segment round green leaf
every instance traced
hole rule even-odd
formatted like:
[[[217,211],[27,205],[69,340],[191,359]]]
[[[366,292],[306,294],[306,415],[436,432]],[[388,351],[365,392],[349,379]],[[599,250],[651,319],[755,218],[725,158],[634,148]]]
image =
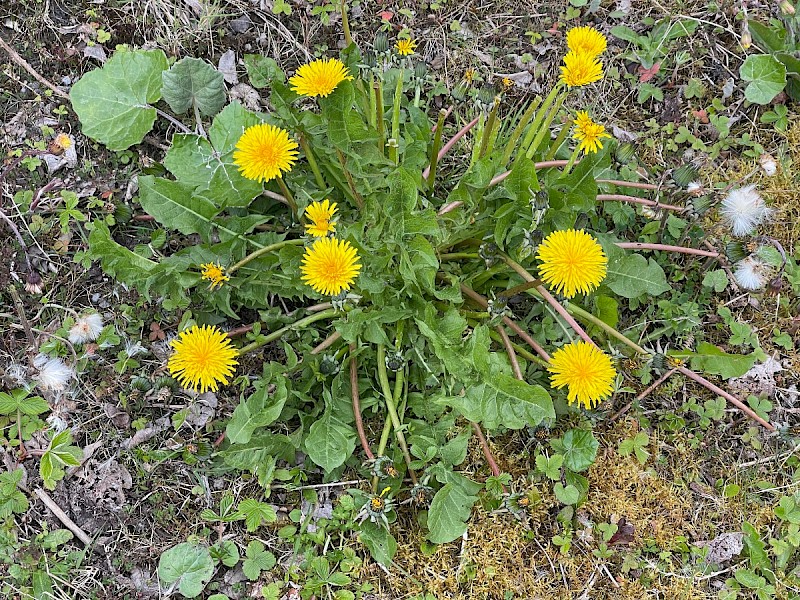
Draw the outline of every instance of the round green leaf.
[[[181,594],[188,598],[193,598],[199,595],[213,575],[214,567],[214,562],[210,555],[209,549],[205,546],[188,542],[184,542],[168,550],[161,555],[158,567],[158,574],[161,580],[168,584],[178,582],[178,588]]]
[[[105,144],[111,150],[120,151],[140,142],[151,129],[156,117],[156,110],[151,106],[161,98],[162,74],[168,67],[166,56],[162,50],[143,51],[118,51],[102,68],[89,72],[73,85],[70,94],[72,105],[81,122],[84,135]]]
[[[745,89],[745,96],[748,101],[760,104],[768,104],[778,94],[783,90],[786,84],[786,67],[777,59],[771,55],[754,55],[748,57],[740,68],[740,76],[749,83]]]
[[[578,429],[572,429],[567,431],[563,438],[563,446],[565,462],[565,466],[569,469],[575,472],[580,472],[588,468],[594,463],[599,443],[590,431]]]
[[[187,57],[175,63],[168,71],[163,73],[163,96],[174,112],[181,114],[186,112],[196,106],[203,115],[212,116],[218,113],[224,107],[226,96],[223,74],[208,63],[200,59]]]

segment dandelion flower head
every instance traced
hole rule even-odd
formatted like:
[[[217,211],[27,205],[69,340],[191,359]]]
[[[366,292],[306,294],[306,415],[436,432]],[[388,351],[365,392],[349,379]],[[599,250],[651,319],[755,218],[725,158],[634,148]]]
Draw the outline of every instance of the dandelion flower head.
[[[606,51],[607,45],[607,40],[605,36],[595,28],[588,26],[582,26],[570,29],[567,33],[566,37],[567,45],[569,50],[577,53],[584,53],[595,57]]]
[[[289,172],[297,158],[297,152],[298,144],[290,138],[287,131],[269,124],[261,123],[250,127],[243,133],[236,145],[236,150],[233,155],[234,162],[244,177],[256,181],[265,182],[281,176],[283,172]]]
[[[607,259],[599,243],[584,230],[569,230],[553,232],[544,239],[537,252],[537,257],[541,262],[539,273],[542,280],[551,288],[568,298],[572,298],[579,292],[588,293],[594,290],[606,276]]]
[[[332,93],[337,86],[344,81],[353,79],[344,63],[336,58],[316,60],[299,67],[295,75],[289,79],[290,88],[299,95],[314,97],[325,97]]]
[[[64,133],[60,133],[55,137],[54,142],[55,145],[62,150],[66,150],[72,147],[73,143],[72,139],[69,135]]]
[[[564,58],[564,65],[560,67],[561,71],[560,80],[570,87],[584,86],[597,81],[601,79],[603,75],[602,65],[596,56],[583,52],[579,52],[569,51]]]
[[[347,241],[329,237],[317,239],[312,246],[306,249],[301,268],[303,274],[301,279],[320,294],[335,296],[344,290],[349,290],[361,268],[356,249]]]
[[[752,256],[748,257],[740,261],[735,265],[734,278],[737,284],[742,288],[751,291],[757,290],[763,288],[767,282],[770,270],[770,266]]]
[[[772,213],[761,197],[755,189],[755,185],[752,184],[739,189],[731,190],[722,202],[720,210],[721,215],[730,226],[735,237],[748,235]]]
[[[203,393],[208,390],[217,391],[220,383],[227,384],[237,365],[236,357],[238,353],[225,333],[214,326],[199,326],[195,325],[179,334],[170,344],[174,351],[167,362],[170,374],[176,378],[182,387]]]
[[[38,372],[33,378],[37,386],[44,391],[62,392],[66,388],[70,380],[76,376],[74,372],[61,358],[52,358],[43,354],[37,354],[33,360],[33,366]]]
[[[308,206],[305,211],[306,217],[312,222],[305,225],[308,234],[315,237],[325,237],[330,233],[335,232],[336,221],[332,219],[337,210],[337,203],[332,203],[327,199],[322,202],[315,202]]]
[[[219,263],[206,263],[200,265],[202,279],[206,280],[210,282],[210,289],[213,290],[222,286],[225,282],[230,280],[229,276],[225,274],[225,271]]]
[[[595,153],[603,147],[600,140],[603,138],[609,138],[611,137],[605,130],[603,125],[593,122],[589,116],[587,111],[578,111],[575,121],[575,131],[572,138],[580,141],[579,148],[586,153],[590,152]]]
[[[69,341],[74,344],[81,344],[96,340],[99,336],[103,329],[103,320],[101,315],[97,313],[89,313],[79,317],[69,331],[68,336]]]
[[[396,43],[395,47],[399,55],[404,56],[409,56],[414,54],[417,43],[415,40],[407,39],[399,39]]]
[[[551,386],[558,389],[568,386],[568,403],[578,403],[590,409],[604,398],[610,396],[613,390],[613,383],[616,377],[616,371],[609,356],[592,344],[584,341],[567,344],[559,349],[552,355],[548,369],[551,374]]]

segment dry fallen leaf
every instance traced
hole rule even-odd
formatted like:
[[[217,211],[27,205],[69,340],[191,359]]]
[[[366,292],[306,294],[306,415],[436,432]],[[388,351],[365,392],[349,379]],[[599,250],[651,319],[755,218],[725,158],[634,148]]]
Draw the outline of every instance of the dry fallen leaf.
[[[637,70],[640,76],[640,83],[644,83],[650,81],[660,70],[660,63],[656,63],[648,69],[640,65]]]

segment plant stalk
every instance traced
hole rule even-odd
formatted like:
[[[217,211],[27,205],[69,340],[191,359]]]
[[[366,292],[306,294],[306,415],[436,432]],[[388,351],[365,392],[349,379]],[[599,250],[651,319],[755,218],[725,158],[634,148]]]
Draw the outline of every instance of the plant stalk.
[[[302,329],[306,326],[318,321],[334,317],[337,313],[336,309],[330,309],[310,315],[273,332],[261,339],[254,341],[238,350],[239,355],[244,355],[257,349],[280,338],[286,333],[292,330]]]
[[[395,434],[407,465],[409,474],[414,484],[417,483],[416,475],[411,467],[412,461],[408,449],[400,420],[397,411],[394,396],[389,383],[385,359],[386,355],[384,344],[377,344],[377,358],[378,376],[385,399],[392,426],[395,430]]]
[[[373,84],[376,108],[376,127],[378,135],[378,142],[379,150],[383,156],[385,149],[384,117],[383,94],[382,81],[378,78]]]
[[[476,117],[468,123],[460,130],[442,147],[437,156],[437,161],[440,161],[452,148],[456,143],[478,123],[480,117]],[[426,167],[422,174],[423,179],[427,179],[430,171],[429,167]]]
[[[298,137],[299,143],[314,174],[317,184],[321,191],[327,190],[327,186],[308,142],[304,135],[300,134]]]
[[[445,109],[440,109],[434,137],[433,144],[431,148],[427,180],[429,190],[433,190],[438,162],[438,155],[441,145],[443,127],[445,119],[448,113]]]
[[[532,159],[536,151],[546,135],[549,136],[550,126],[553,120],[560,109],[567,94],[565,92],[558,97],[542,123],[533,141],[525,154],[528,159]]]
[[[506,145],[503,155],[499,164],[500,168],[504,168],[507,164],[516,147],[516,145],[538,106],[540,105],[542,98],[537,96],[530,104],[521,117]]]
[[[276,179],[278,185],[284,197],[285,198],[292,213],[293,220],[298,220],[302,222],[301,215],[299,214],[297,205],[295,200],[282,177],[279,175]]]
[[[239,269],[255,259],[265,254],[282,248],[291,245],[302,245],[305,240],[301,239],[292,239],[290,240],[285,240],[260,248],[246,256],[227,270],[226,273],[229,276]]]
[[[558,150],[564,142],[572,128],[572,121],[568,119],[562,126],[562,128],[555,140],[552,144],[550,149],[545,158],[546,161],[553,160]]]
[[[351,388],[352,404],[356,427],[362,448],[369,460],[374,460],[375,456],[372,452],[364,430],[363,422],[360,405],[360,398],[358,384],[358,374],[357,359],[355,355],[356,347],[355,343],[349,345],[350,352],[349,371]]]
[[[353,42],[350,29],[348,13],[347,4],[347,0],[341,0],[341,12],[342,24],[345,41],[345,47],[349,47]]]
[[[489,143],[495,126],[500,102],[496,100],[490,112],[485,126],[483,132],[480,148],[478,155],[478,160],[484,157],[489,147]]]

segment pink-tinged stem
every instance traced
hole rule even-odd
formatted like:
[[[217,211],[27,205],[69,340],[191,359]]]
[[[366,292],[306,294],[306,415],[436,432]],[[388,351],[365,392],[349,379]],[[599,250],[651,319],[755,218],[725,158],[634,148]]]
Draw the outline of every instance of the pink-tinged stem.
[[[450,105],[446,110],[444,116],[445,119],[451,114],[454,108],[454,105]],[[431,133],[435,133],[437,129],[439,123],[435,123],[431,129]]]
[[[572,316],[567,311],[549,292],[544,286],[539,285],[534,288],[550,305],[573,329],[584,341],[596,346],[594,342]],[[526,282],[532,282],[536,279],[523,267],[505,255],[503,258],[504,262],[522,277]]]
[[[470,422],[473,428],[479,441],[481,448],[494,477],[499,477],[501,473],[499,468],[492,454],[487,441],[483,434],[479,424],[475,422]]]
[[[356,427],[361,445],[368,459],[373,460],[375,457],[371,449],[364,429],[360,405],[360,399],[358,385],[358,379],[357,360],[355,356],[356,344],[351,344],[349,348],[350,350],[349,373],[350,377],[352,405]]]
[[[462,137],[474,127],[478,122],[479,118],[477,117],[469,122],[450,139],[441,149],[438,154],[437,161],[442,159]],[[428,179],[429,167],[426,167],[422,174],[422,179]]]
[[[655,250],[675,252],[713,258],[717,258],[720,256],[719,252],[709,251],[686,247],[653,243],[627,242],[621,242],[615,244],[618,248],[627,249]]]
[[[770,431],[775,431],[775,427],[763,419],[750,408],[737,398],[712,383],[703,377],[682,365],[676,368],[678,371],[694,381],[702,385],[714,393],[724,398],[733,404],[752,419],[756,421]]]
[[[689,208],[673,205],[660,203],[655,201],[637,197],[617,194],[597,194],[597,200],[602,201],[618,201],[654,207],[661,209],[681,212],[685,212]]]
[[[450,203],[449,203],[442,207],[436,215],[441,216],[461,206],[464,203],[461,201],[455,201]]]
[[[514,375],[518,380],[523,381],[524,377],[517,359],[516,353],[513,347],[510,339],[503,326],[499,325],[495,328],[500,336],[510,361]]]
[[[548,362],[550,361],[550,357],[546,351],[528,334],[509,317],[503,317],[503,322],[534,350],[542,359]],[[483,308],[488,308],[488,300],[481,295],[465,285],[461,283],[460,288],[462,293],[469,297]]]
[[[652,184],[640,182],[630,182],[619,180],[615,180],[599,179],[595,181],[599,184],[611,184],[620,187],[625,187],[649,190],[658,190],[659,186]]]
[[[534,168],[537,170],[547,168],[552,168],[563,167],[567,165],[569,161],[565,160],[551,160],[549,161],[545,161],[534,163]],[[491,180],[489,185],[490,187],[501,182],[510,175],[511,171],[510,170],[496,176]]]

